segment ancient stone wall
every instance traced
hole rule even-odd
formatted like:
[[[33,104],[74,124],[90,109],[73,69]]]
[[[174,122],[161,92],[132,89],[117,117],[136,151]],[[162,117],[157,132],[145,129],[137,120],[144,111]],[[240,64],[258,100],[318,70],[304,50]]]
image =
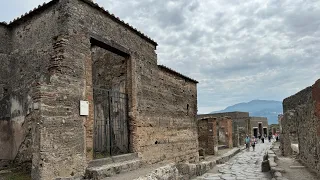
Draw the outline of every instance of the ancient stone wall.
[[[79,36],[85,38],[91,35],[98,37],[101,39],[111,40],[125,49],[130,50],[129,68],[131,73],[128,82],[129,108],[131,137],[130,138],[132,151],[137,152],[144,161],[148,163],[154,163],[166,160],[177,162],[187,160],[194,161],[198,159],[198,147],[195,115],[197,110],[196,101],[196,84],[166,71],[160,70],[157,64],[155,49],[155,44],[143,38],[117,22],[101,11],[97,11],[95,7],[83,1],[72,0],[67,6],[74,17],[68,23],[68,27],[76,32],[71,35],[80,40]],[[77,46],[89,46],[83,42],[76,42]],[[90,54],[85,54],[83,58],[90,56]],[[73,51],[78,51],[75,47]]]
[[[5,24],[0,23],[0,54],[9,54],[11,50],[11,33],[9,27]]]
[[[138,127],[137,137],[140,140],[137,142],[138,148],[138,152],[141,152],[144,160],[148,162],[153,163],[165,160],[178,162],[185,161],[198,161],[198,143],[196,121],[197,104],[196,95],[196,84],[179,77],[171,72],[162,68],[154,71],[154,75],[150,74],[147,76],[143,77],[141,91],[141,96],[138,95],[141,104],[139,104],[139,123],[143,127]]]
[[[302,90],[296,94],[284,99],[283,102],[283,112],[285,112],[289,110],[295,109],[296,107],[300,105],[304,105],[306,102],[311,100],[311,94],[312,88],[311,86]]]
[[[208,119],[203,119],[198,121],[198,136],[199,148],[206,150],[208,146]]]
[[[197,96],[196,81],[186,77],[167,68],[158,65],[155,50],[157,44],[141,33],[109,14],[101,8],[87,0],[70,0],[62,1],[54,0],[10,24],[12,41],[10,55],[10,60],[3,56],[10,70],[10,84],[7,89],[10,99],[9,107],[16,107],[10,110],[10,119],[26,124],[21,128],[24,139],[20,144],[16,160],[21,161],[32,158],[32,179],[51,179],[57,177],[66,177],[82,175],[87,164],[92,159],[93,137],[93,76],[98,75],[91,72],[95,62],[92,53],[93,39],[98,40],[114,52],[126,55],[126,77],[120,73],[120,79],[125,77],[126,81],[125,87],[129,101],[130,143],[130,151],[139,153],[140,157],[147,163],[154,163],[162,161],[180,162],[185,161],[198,161],[198,146],[196,122],[197,102]],[[79,116],[79,100],[89,100],[89,116]]]
[[[280,140],[281,144],[280,148],[283,155],[287,156],[292,154],[291,144],[294,142],[291,142],[292,138],[293,137],[297,137],[298,128],[297,125],[297,119],[295,116],[296,112],[293,110],[291,110],[284,113],[284,117],[282,121],[281,121],[283,129],[280,136]]]
[[[218,139],[217,134],[218,136],[217,127],[217,119],[215,118],[210,118],[206,119],[202,119],[198,120],[198,132],[199,148],[204,150],[206,155],[213,155],[217,153],[218,149]]]
[[[8,26],[4,24],[0,24],[0,78],[0,99],[9,94],[8,93],[9,88],[8,86],[10,75],[10,71],[9,66],[11,55],[10,57],[11,43],[11,33]]]
[[[261,129],[262,127],[260,134],[261,135],[268,135],[268,119],[264,117],[250,117],[250,121],[251,133],[252,137],[254,135],[254,131],[253,128],[258,128],[258,133],[259,131],[259,125],[261,122]]]
[[[29,120],[34,113],[34,103],[37,96],[35,90],[38,83],[43,72],[47,71],[47,69],[43,68],[48,62],[50,55],[48,49],[50,49],[52,37],[50,34],[55,28],[51,27],[50,23],[47,23],[46,21],[54,23],[54,21],[47,21],[54,17],[53,9],[48,9],[49,14],[43,14],[43,17],[30,15],[30,16],[24,19],[24,21],[17,20],[7,26],[7,31],[4,32],[2,27],[0,24],[0,36],[1,40],[0,44],[1,74],[1,96],[6,98],[6,100],[1,101],[1,106],[9,107],[7,112],[2,111],[1,113],[5,113],[10,125],[6,131],[10,131],[11,142],[10,144],[11,148],[7,148],[11,152],[10,159],[18,163],[31,162],[30,150],[32,147],[31,143],[32,139],[31,132],[32,126]],[[24,157],[22,158],[17,158],[17,156]],[[28,155],[24,154],[28,151]]]
[[[281,121],[281,125],[282,129],[280,136],[281,148],[283,154],[288,155],[292,154],[291,144],[299,144],[299,153],[298,158],[306,165],[320,175],[320,162],[319,164],[320,153],[319,148],[320,150],[320,128],[319,124],[320,114],[320,79],[314,85],[303,90],[294,95],[287,98],[283,101],[284,115]]]
[[[232,122],[233,122],[231,118],[229,117],[220,117],[219,119],[218,117],[219,131],[219,142],[222,144],[226,145],[230,148],[234,147],[233,146],[233,127]]]
[[[225,112],[221,113],[218,113],[210,114],[216,117],[230,117],[232,120],[232,130],[233,134],[232,135],[233,143],[233,147],[237,147],[244,144],[245,135],[251,133],[250,122],[249,117],[249,113],[247,112]],[[198,115],[198,118],[200,118],[208,115],[203,114],[205,115]]]

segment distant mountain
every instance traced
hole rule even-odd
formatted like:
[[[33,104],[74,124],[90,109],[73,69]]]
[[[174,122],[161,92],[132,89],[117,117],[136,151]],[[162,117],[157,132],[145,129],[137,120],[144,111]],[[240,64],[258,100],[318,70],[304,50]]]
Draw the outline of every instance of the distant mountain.
[[[228,107],[224,109],[225,110],[210,112],[212,113],[227,112],[238,111],[249,112],[249,115],[252,116],[267,117],[268,119],[269,124],[277,124],[278,122],[278,114],[282,114],[282,103],[281,101],[263,100],[252,100],[252,101],[245,103],[239,103]]]

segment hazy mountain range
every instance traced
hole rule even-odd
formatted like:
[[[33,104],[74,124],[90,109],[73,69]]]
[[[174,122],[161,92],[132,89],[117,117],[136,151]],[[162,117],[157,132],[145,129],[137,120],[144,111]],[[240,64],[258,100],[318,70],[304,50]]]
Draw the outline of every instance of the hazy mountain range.
[[[267,117],[268,119],[269,124],[277,124],[278,122],[278,114],[282,114],[283,111],[282,106],[282,102],[280,101],[266,100],[251,100],[253,101],[243,103],[239,103],[231,106],[229,106],[223,110],[211,112],[211,113],[226,112],[238,111],[249,112],[249,115],[252,116]]]

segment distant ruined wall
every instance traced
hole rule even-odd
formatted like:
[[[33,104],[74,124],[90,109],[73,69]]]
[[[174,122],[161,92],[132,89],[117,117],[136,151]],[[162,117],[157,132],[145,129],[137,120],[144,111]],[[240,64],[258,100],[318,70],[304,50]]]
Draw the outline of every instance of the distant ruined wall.
[[[320,116],[320,80],[317,80],[314,85],[303,90],[294,95],[284,99],[283,104],[284,112],[284,116],[281,122],[282,131],[280,137],[281,146],[281,150],[284,155],[288,155],[292,154],[291,143],[299,143],[299,153],[298,158],[307,166],[311,169],[315,171],[319,176],[320,172],[320,161],[319,163],[320,155],[320,122],[319,124]]]
[[[226,145],[230,148],[234,147],[233,146],[233,127],[232,123],[233,123],[232,119],[229,117],[220,117],[219,119],[218,117],[219,131],[219,142]]]
[[[267,136],[269,132],[268,131],[268,127],[269,127],[268,123],[268,119],[265,117],[250,117],[250,130],[253,137],[254,133],[253,128],[258,128],[258,133],[259,131],[259,123],[261,123],[262,127],[262,132],[259,134],[264,135],[266,134]],[[266,130],[268,132],[263,132]]]
[[[208,118],[206,119],[202,119],[198,120],[198,132],[199,148],[204,149],[206,155],[214,155],[217,153],[218,149],[218,144],[217,119],[215,118]]]
[[[230,117],[232,120],[232,131],[233,147],[239,147],[239,146],[244,144],[245,135],[251,133],[250,124],[249,112],[225,112],[223,113],[219,113],[209,114],[217,117]],[[207,116],[205,115],[198,115],[198,117]]]
[[[208,136],[209,132],[208,131],[208,119],[202,119],[204,120],[199,120],[198,123],[198,136],[199,148],[206,150],[208,146]],[[208,154],[207,151],[206,154]]]

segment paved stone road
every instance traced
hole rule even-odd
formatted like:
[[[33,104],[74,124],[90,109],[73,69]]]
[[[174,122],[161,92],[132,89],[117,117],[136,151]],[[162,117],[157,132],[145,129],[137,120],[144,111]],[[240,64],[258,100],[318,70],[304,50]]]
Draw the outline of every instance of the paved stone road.
[[[226,163],[222,165],[217,165],[218,170],[219,171],[215,173],[216,170],[212,170],[202,176],[198,177],[197,176],[197,180],[270,180],[271,176],[269,172],[265,173],[261,172],[261,164],[265,151],[270,148],[271,144],[272,143],[267,142],[263,143],[258,143],[254,152],[250,147],[250,151],[244,150],[231,159]]]

